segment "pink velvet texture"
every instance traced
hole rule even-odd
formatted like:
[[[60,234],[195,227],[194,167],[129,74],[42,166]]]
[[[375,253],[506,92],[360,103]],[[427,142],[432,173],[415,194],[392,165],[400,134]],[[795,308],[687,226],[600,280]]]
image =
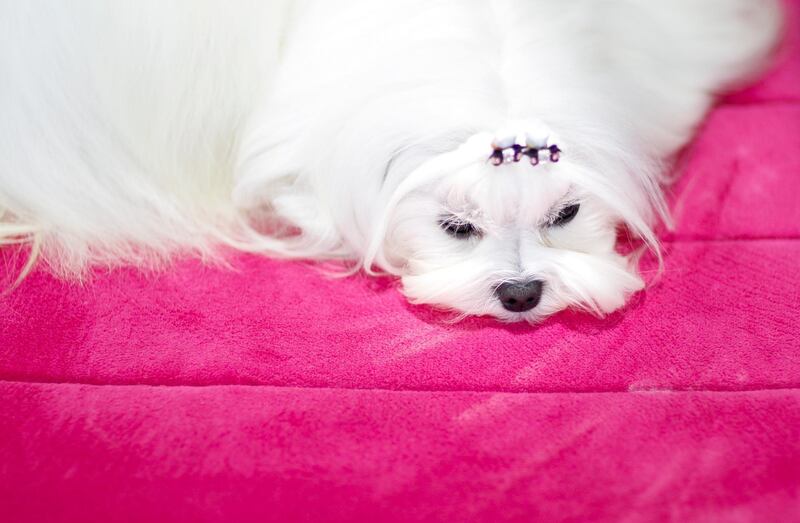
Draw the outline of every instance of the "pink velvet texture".
[[[450,325],[439,312],[407,304],[391,281],[358,277],[332,281],[310,266],[244,255],[232,257],[233,269],[208,267],[190,259],[156,275],[127,270],[99,273],[86,285],[63,283],[38,270],[13,293],[0,299],[0,522],[100,522],[204,521],[208,522],[379,521],[395,522],[668,521],[800,521],[800,148],[800,59],[796,34],[790,34],[776,67],[760,84],[731,97],[715,110],[685,156],[682,177],[670,193],[678,230],[664,235],[666,272],[622,313],[600,320],[568,311],[538,326],[503,325],[481,317]]]

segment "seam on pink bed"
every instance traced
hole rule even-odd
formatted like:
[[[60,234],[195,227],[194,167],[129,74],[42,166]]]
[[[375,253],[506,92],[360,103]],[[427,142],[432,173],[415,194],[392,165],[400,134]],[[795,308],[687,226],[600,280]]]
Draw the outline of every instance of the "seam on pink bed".
[[[724,98],[712,108],[725,107],[760,107],[786,105],[793,106],[800,105],[800,99],[794,98],[779,98],[764,100],[741,100]]]
[[[771,391],[800,392],[800,386],[764,386],[736,389],[713,388],[695,389],[669,389],[661,388],[628,390],[614,389],[534,390],[472,389],[397,389],[374,387],[300,386],[290,385],[233,383],[203,384],[166,384],[144,383],[104,383],[84,381],[62,381],[2,379],[0,385],[15,385],[70,386],[100,388],[105,387],[114,387],[121,388],[132,387],[184,389],[209,388],[257,388],[283,390],[358,391],[365,392],[429,394],[497,394],[520,395],[537,395],[604,394],[658,394],[662,393],[681,394],[690,394],[694,393],[715,394],[754,393]]]
[[[751,243],[777,241],[781,242],[792,241],[799,241],[800,237],[796,236],[738,236],[719,238],[696,236],[689,236],[687,237],[682,237],[662,239],[662,244],[669,245],[667,244],[706,243],[710,244],[727,243]]]

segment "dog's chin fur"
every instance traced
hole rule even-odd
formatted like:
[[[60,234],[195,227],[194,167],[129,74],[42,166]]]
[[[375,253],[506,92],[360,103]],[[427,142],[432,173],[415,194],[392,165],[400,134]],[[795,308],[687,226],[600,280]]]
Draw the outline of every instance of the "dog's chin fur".
[[[7,1],[0,9],[0,71],[0,243],[30,241],[56,273],[73,276],[93,264],[156,264],[178,251],[213,256],[216,244],[283,257],[349,259],[368,271],[398,275],[409,300],[453,310],[457,316],[489,314],[505,321],[536,321],[570,306],[603,315],[619,308],[643,283],[633,262],[614,251],[620,225],[658,251],[653,225],[667,217],[660,186],[671,156],[687,142],[716,94],[759,71],[780,30],[780,6],[763,0],[624,0],[372,1],[327,2],[322,0],[156,2],[128,3],[87,0],[76,5]],[[490,165],[487,161],[495,131],[507,127],[523,132],[530,126],[548,126],[564,153],[559,163]],[[531,311],[507,312],[494,294],[500,283],[528,279],[543,281],[541,300]],[[454,216],[474,224],[477,234],[459,239],[443,230],[441,220]],[[553,225],[553,216],[566,203],[580,203],[579,213],[568,224]]]

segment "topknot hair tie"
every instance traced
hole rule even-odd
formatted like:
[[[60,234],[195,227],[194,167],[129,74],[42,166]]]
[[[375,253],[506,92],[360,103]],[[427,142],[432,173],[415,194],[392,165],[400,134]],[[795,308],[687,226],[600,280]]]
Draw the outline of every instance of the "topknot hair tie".
[[[545,159],[554,163],[559,161],[562,154],[562,151],[557,144],[549,142],[550,135],[541,133],[537,134],[528,132],[519,134],[498,133],[492,144],[493,151],[488,160],[495,166],[499,166],[505,163],[519,162],[523,157],[528,157],[531,165],[535,166]]]

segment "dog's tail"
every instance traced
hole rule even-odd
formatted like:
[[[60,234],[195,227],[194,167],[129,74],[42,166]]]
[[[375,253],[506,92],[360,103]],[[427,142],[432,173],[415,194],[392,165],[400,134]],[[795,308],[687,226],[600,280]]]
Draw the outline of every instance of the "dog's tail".
[[[205,258],[213,255],[220,236],[234,238],[240,236],[230,198],[236,143],[252,107],[269,92],[283,35],[286,1],[243,2],[235,8],[217,0],[197,0],[188,11],[179,3],[167,4],[154,0],[124,3],[85,0],[80,5],[0,2],[0,115],[0,262],[14,260],[0,267],[0,289],[19,273],[21,256],[28,256],[21,275],[28,273],[37,257],[59,276],[83,277],[88,266],[130,264],[157,268],[174,255],[187,251]]]

